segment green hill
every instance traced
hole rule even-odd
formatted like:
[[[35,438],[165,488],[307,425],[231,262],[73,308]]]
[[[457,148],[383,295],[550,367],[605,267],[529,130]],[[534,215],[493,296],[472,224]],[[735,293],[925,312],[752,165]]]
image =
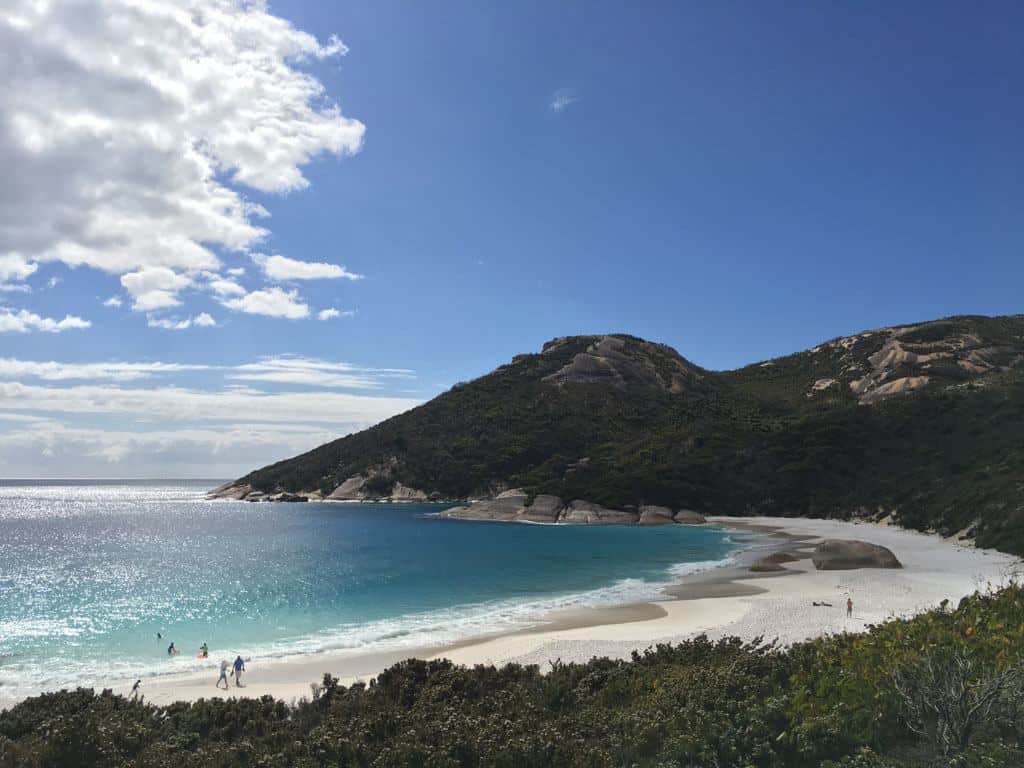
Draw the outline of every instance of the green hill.
[[[457,386],[421,406],[365,430],[248,474],[223,493],[251,497],[284,491],[319,497],[352,489],[352,497],[425,496],[448,499],[489,496],[510,488],[620,507],[654,504],[720,514],[758,514],[880,518],[890,516],[904,526],[975,536],[979,543],[1024,555],[1024,315],[1001,317],[965,316],[876,330],[826,342],[811,350],[726,372],[705,371],[670,348],[625,335],[565,337],[548,342],[539,353],[521,355],[485,376]]]

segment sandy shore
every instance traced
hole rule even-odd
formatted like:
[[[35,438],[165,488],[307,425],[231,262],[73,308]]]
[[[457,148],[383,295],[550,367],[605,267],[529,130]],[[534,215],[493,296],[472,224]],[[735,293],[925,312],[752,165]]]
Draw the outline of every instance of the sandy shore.
[[[732,565],[684,577],[679,584],[667,589],[664,601],[556,614],[541,626],[509,634],[472,639],[451,646],[345,656],[327,653],[277,662],[252,664],[243,678],[244,687],[224,691],[213,687],[217,676],[213,661],[209,675],[153,678],[142,682],[146,700],[158,703],[222,696],[272,696],[289,701],[311,696],[310,684],[329,672],[347,684],[368,679],[391,664],[408,657],[447,658],[466,665],[516,662],[548,668],[552,661],[585,661],[596,656],[621,658],[658,643],[673,643],[703,633],[711,637],[734,635],[747,639],[762,637],[788,643],[827,633],[855,631],[896,616],[908,616],[938,605],[944,598],[955,602],[976,590],[1005,583],[1024,565],[1018,558],[989,550],[979,550],[930,535],[879,525],[787,518],[710,518],[709,523],[732,529],[752,545]],[[855,538],[890,547],[905,567],[899,570],[816,571],[808,557],[815,543],[824,538]],[[755,574],[748,565],[758,557],[780,549],[800,558],[777,573]],[[845,605],[848,595],[854,602],[853,616],[847,619]]]

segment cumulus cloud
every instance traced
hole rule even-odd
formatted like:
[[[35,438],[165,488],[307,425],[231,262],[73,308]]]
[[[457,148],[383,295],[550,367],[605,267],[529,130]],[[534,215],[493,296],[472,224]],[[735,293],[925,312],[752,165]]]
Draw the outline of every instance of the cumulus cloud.
[[[13,252],[5,254],[0,253],[0,283],[12,281],[23,281],[36,272],[38,265],[27,261],[20,253]]]
[[[208,286],[215,293],[221,296],[243,295],[247,292],[242,286],[233,280],[217,277],[209,281]]]
[[[265,3],[234,0],[111,0],[101,3],[6,1],[0,8],[0,163],[8,183],[0,185],[0,282],[28,277],[39,262],[54,261],[95,268],[126,277],[160,269],[179,274],[220,267],[219,251],[247,251],[268,233],[260,222],[269,212],[245,197],[243,188],[282,194],[309,185],[301,168],[320,153],[351,154],[360,150],[365,128],[328,99],[320,82],[302,67],[311,62],[343,55],[347,50],[336,38],[324,43],[269,12]],[[130,290],[135,310],[144,311],[178,305],[180,286]]]
[[[121,298],[115,295],[116,296],[112,296],[103,302],[103,306],[112,307],[121,307],[123,302]]]
[[[178,292],[192,284],[192,279],[185,275],[179,274],[166,267],[149,267],[123,275],[120,281],[122,285],[133,298],[133,309],[137,311],[148,311],[177,306],[181,303],[176,296]]]
[[[253,258],[262,269],[268,278],[279,281],[326,279],[335,279],[342,278],[350,280],[357,280],[362,279],[362,275],[349,272],[344,267],[334,264],[322,262],[307,262],[293,259],[279,255],[266,256],[261,254],[254,254]]]
[[[44,317],[26,310],[15,311],[0,307],[0,333],[23,333],[38,331],[57,333],[71,329],[85,329],[91,326],[90,322],[79,317],[67,314],[63,319],[58,321],[52,318]]]
[[[276,287],[265,290],[259,290],[251,292],[240,298],[221,301],[224,306],[241,312],[279,318],[298,319],[307,317],[310,313],[308,305],[301,301],[296,290],[286,291]]]

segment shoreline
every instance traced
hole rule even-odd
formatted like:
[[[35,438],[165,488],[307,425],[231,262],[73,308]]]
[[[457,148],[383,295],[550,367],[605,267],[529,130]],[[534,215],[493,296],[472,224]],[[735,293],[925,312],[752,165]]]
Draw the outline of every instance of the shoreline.
[[[786,644],[828,633],[865,630],[866,626],[899,616],[909,616],[938,605],[943,598],[954,602],[982,587],[1005,583],[1024,563],[1014,556],[962,545],[937,536],[880,524],[792,518],[708,517],[709,526],[725,529],[746,547],[735,553],[729,564],[683,575],[663,590],[664,597],[653,601],[553,612],[544,623],[516,630],[471,637],[448,644],[354,654],[326,652],[255,664],[244,674],[242,687],[215,688],[216,673],[212,659],[210,672],[155,676],[142,682],[146,702],[160,704],[204,698],[270,695],[287,702],[311,696],[311,686],[329,672],[346,685],[367,681],[387,667],[407,658],[448,659],[457,664],[536,664],[545,672],[553,661],[584,662],[597,655],[621,659],[659,643],[676,643],[703,633],[714,639],[734,634],[747,641],[760,637]],[[856,538],[890,547],[905,567],[898,570],[817,571],[808,557],[815,543],[824,538]],[[757,558],[774,551],[788,552],[798,559],[779,572],[753,573],[748,567]],[[111,686],[116,693],[128,694],[131,681]],[[854,600],[853,618],[845,617],[846,596]],[[0,710],[17,702],[0,699]]]

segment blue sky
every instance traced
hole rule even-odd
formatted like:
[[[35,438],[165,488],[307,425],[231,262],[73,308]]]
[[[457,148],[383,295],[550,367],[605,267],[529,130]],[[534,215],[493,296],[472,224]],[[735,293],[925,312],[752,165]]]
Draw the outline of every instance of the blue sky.
[[[18,3],[0,23],[1,41],[38,66],[16,67],[0,103],[0,158],[20,169],[11,223],[0,216],[0,257],[15,253],[0,310],[16,316],[0,334],[0,357],[8,361],[7,392],[19,456],[7,473],[144,475],[165,467],[193,475],[198,467],[171,457],[212,451],[202,463],[228,475],[360,426],[493,368],[557,335],[622,331],[670,344],[699,365],[730,369],[866,328],[960,313],[1022,312],[1024,53],[1017,37],[1024,15],[1020,5],[755,3],[503,3],[279,2],[247,12],[220,1],[181,4],[195,19],[211,8],[232,22],[218,26],[211,10],[199,47],[209,69],[181,94],[163,82],[184,76],[175,46],[154,38],[155,70],[141,72],[78,56],[74,78],[56,64],[70,28],[115,51],[130,19],[80,19],[57,12],[35,18]],[[213,157],[213,181],[270,215],[236,212],[205,242],[202,226],[148,211],[111,257],[95,231],[144,209],[150,187],[193,206],[214,206],[215,198],[182,186],[174,140]],[[34,82],[69,88],[76,76],[83,103],[116,156],[141,123],[171,126],[169,150],[154,140],[116,165],[95,162],[96,147],[43,130],[75,118],[13,91]],[[225,395],[223,430],[241,443],[173,432],[210,426],[207,411],[179,414],[171,404],[147,421],[116,408],[83,412],[83,396],[115,402],[129,389],[166,399],[166,389]],[[352,396],[320,420],[303,411],[287,436],[253,414],[251,402],[229,398],[242,382],[259,397]],[[90,209],[91,226],[69,227],[44,204],[54,199],[78,213],[85,203],[45,184],[67,164],[80,170],[81,185],[119,189],[113,211]],[[276,111],[277,97],[253,120],[245,68],[218,82],[219,73],[260,43],[280,66],[266,90],[296,109]],[[47,379],[9,361],[66,364],[159,362],[208,368],[154,372],[127,379],[94,370],[85,378]],[[287,356],[321,362],[320,374],[359,369],[362,381],[320,384],[296,374],[240,380],[238,367]],[[176,227],[205,246],[217,266],[159,255],[164,245],[181,250]],[[32,459],[40,431],[64,429],[78,447]],[[343,276],[300,280],[298,262],[335,266]],[[258,33],[233,49],[232,35],[249,23]],[[296,319],[252,313],[269,300],[273,312],[307,313]],[[115,435],[97,448],[83,438],[87,429]],[[96,249],[87,259],[66,243],[78,237]],[[68,315],[79,320],[56,333],[43,327]],[[210,288],[216,278],[237,284],[230,294]],[[268,267],[267,255],[285,258],[279,274]],[[70,399],[64,389],[105,387]],[[266,230],[260,238],[237,233],[248,225]],[[49,240],[23,226],[38,219]],[[274,58],[282,38],[294,56]],[[302,72],[323,85],[311,92]],[[160,432],[163,441],[130,438]]]

